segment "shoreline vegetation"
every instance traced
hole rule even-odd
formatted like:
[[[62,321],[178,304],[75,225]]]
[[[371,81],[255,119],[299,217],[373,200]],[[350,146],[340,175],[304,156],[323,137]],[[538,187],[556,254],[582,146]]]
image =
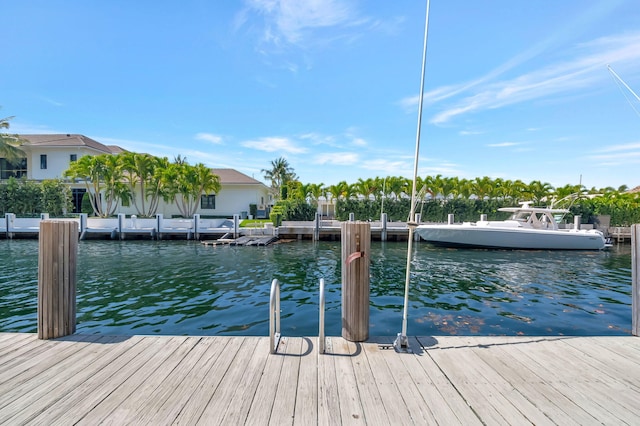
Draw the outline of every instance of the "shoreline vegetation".
[[[570,213],[562,220],[570,224],[576,215],[581,215],[581,223],[597,224],[598,216],[610,216],[610,226],[629,226],[640,221],[640,187],[629,191],[627,186],[588,189],[582,185],[566,185],[559,188],[538,180],[527,183],[498,178],[482,177],[467,179],[437,175],[418,178],[416,184],[416,212],[420,213],[423,222],[446,222],[447,215],[453,213],[460,221],[476,221],[481,214],[486,214],[490,220],[501,220],[507,218],[497,209],[528,201],[534,205],[569,209]],[[268,216],[276,226],[282,221],[313,221],[317,211],[324,217],[344,221],[353,213],[356,220],[377,220],[386,212],[389,221],[407,221],[411,206],[412,180],[404,177],[392,176],[361,179],[354,183],[340,182],[334,185],[301,182],[286,159],[281,157],[271,162],[271,168],[262,170],[266,180],[270,181],[275,201]],[[165,195],[162,191],[165,172],[189,167],[185,158],[176,158],[171,164],[166,158],[158,159],[147,154],[125,153],[82,158],[64,174],[85,181],[88,189],[82,204],[82,213],[105,217],[114,217],[118,209],[100,209],[98,205],[103,199],[113,206],[134,200],[139,188],[145,188],[139,201],[143,205]],[[0,215],[13,212],[18,217],[34,217],[45,211],[52,217],[66,217],[72,206],[68,180],[58,179],[36,181],[12,178],[0,182]],[[186,185],[182,195],[175,188],[168,186],[175,203],[177,194],[188,200],[190,209],[185,207],[183,217],[190,218],[197,212],[193,207],[201,194],[220,192],[217,176],[207,174],[202,163],[192,167],[202,173],[188,174],[194,181]],[[144,210],[137,217],[153,217],[150,210]],[[99,193],[109,194],[105,197],[98,197]],[[159,163],[163,167],[150,167]],[[104,211],[112,212],[105,216]]]

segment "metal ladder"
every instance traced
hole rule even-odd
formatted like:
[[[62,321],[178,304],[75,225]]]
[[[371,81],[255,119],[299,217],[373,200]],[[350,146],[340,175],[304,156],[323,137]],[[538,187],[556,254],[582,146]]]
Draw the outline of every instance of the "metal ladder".
[[[275,354],[279,345],[281,336],[280,321],[280,283],[278,279],[273,279],[271,285],[269,311],[269,325],[270,347],[270,353]],[[324,325],[325,295],[325,283],[322,277],[319,282],[319,295],[320,299],[319,304],[319,353],[325,353],[325,336]]]

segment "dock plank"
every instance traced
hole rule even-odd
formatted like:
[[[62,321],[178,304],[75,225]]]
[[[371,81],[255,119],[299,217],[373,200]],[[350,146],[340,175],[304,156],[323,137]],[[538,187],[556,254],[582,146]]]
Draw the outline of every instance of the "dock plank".
[[[527,360],[527,364],[542,380],[545,387],[552,387],[573,401],[595,419],[616,419],[615,411],[609,408],[606,402],[602,400],[599,387],[594,381],[598,372],[591,371],[590,367],[578,362],[563,363],[557,349],[559,341],[540,339],[532,346],[514,345],[510,347],[517,352],[520,357]]]
[[[391,338],[354,343],[339,337],[327,337],[327,354],[318,353],[317,338],[285,337],[276,354],[269,354],[269,337],[177,336],[128,336],[75,335],[47,341],[38,340],[34,334],[0,333],[0,348],[17,348],[16,356],[0,364],[0,424],[66,425],[71,424],[302,424],[532,424],[638,424],[640,420],[640,371],[640,338],[628,336],[606,337],[495,337],[463,337],[451,336],[410,338],[411,353],[396,353],[389,345]]]
[[[336,357],[330,355],[333,351],[333,339],[330,337],[325,337],[325,354],[318,354],[317,361],[317,368],[318,374],[317,385],[318,389],[317,392],[318,398],[317,402],[318,418],[318,425],[325,426],[329,426],[336,425],[341,423],[341,406],[338,389]],[[344,385],[346,381],[344,376],[340,376],[340,382]]]
[[[268,425],[270,421],[270,417],[273,410],[273,406],[284,359],[284,356],[269,356],[266,361],[264,372],[256,390],[256,394],[247,416],[246,423],[257,426],[262,425]]]
[[[253,375],[257,374],[255,370],[259,363],[256,353],[257,345],[260,339],[253,337],[244,337],[241,346],[233,358],[228,365],[228,371],[224,372],[218,385],[210,395],[210,399],[204,407],[200,416],[196,419],[198,424],[222,424],[222,420],[230,409],[231,405],[239,409],[242,402],[234,400],[236,396],[244,395],[244,390],[252,384],[246,382],[252,379]],[[185,424],[197,424],[194,420]],[[266,354],[268,348],[268,343],[264,350]],[[250,367],[255,371],[249,371]],[[263,369],[261,366],[260,375]]]
[[[236,384],[232,399],[227,405],[225,414],[222,418],[221,424],[235,425],[236,424],[245,424],[249,411],[254,400],[257,389],[264,371],[269,351],[269,344],[267,339],[263,339],[255,337],[250,340],[255,347],[252,355],[248,363],[243,364],[244,373],[240,382]],[[208,416],[206,411],[199,423],[210,425],[212,417]]]
[[[251,344],[247,343],[247,339],[243,337],[234,339],[227,343],[225,348],[212,366],[212,367],[199,384],[173,421],[174,424],[193,425],[201,418],[203,412],[209,405],[212,400],[214,394],[228,374],[234,371],[230,369],[232,363],[236,360],[239,354],[242,361],[247,361],[242,355],[246,355],[248,345],[252,350]],[[228,392],[232,391],[234,384],[230,383],[231,388]],[[229,379],[224,383],[229,383]],[[224,402],[221,407],[224,408]]]
[[[581,425],[593,422],[593,418],[576,404],[554,388],[550,386],[544,386],[541,378],[537,376],[521,358],[516,356],[504,345],[490,345],[491,339],[487,340],[487,344],[483,344],[483,338],[475,338],[482,349],[473,349],[480,358],[509,382],[518,384],[518,389],[528,400],[533,402],[550,419],[557,423],[564,425]]]
[[[319,408],[318,386],[319,380],[319,357],[325,357],[318,352],[318,339],[306,338],[302,338],[304,342],[301,349],[304,351],[301,355],[294,414],[294,424],[306,425],[313,424],[318,424],[319,414],[318,412]]]
[[[162,349],[165,357],[163,361],[154,362],[150,359],[148,368],[141,368],[136,374],[144,376],[140,378],[132,376],[127,379],[128,386],[120,386],[109,398],[109,403],[115,408],[105,416],[105,421],[114,424],[123,424],[128,418],[140,416],[140,409],[147,401],[150,394],[154,394],[159,388],[164,380],[179,366],[187,355],[197,346],[201,339],[197,337],[187,337],[189,338],[174,339],[170,341],[168,346]],[[101,404],[106,404],[108,400],[104,400]]]
[[[390,419],[383,403],[383,399],[368,361],[364,352],[364,348],[365,344],[351,342],[343,339],[342,343],[345,353],[351,354],[350,359],[354,373],[366,422],[374,422],[381,425],[386,424],[390,424],[395,419]]]
[[[32,388],[22,396],[22,402],[12,404],[14,408],[20,408],[19,418],[13,419],[19,422],[33,419],[34,424],[52,424],[58,417],[71,415],[70,409],[76,410],[79,420],[89,409],[83,403],[84,398],[92,402],[104,391],[101,372],[106,371],[110,374],[114,371],[113,364],[121,355],[133,353],[129,350],[137,345],[141,348],[147,343],[145,339],[133,338],[127,340],[122,344],[111,345],[95,343],[88,346],[89,351],[78,351],[77,356],[69,357],[62,351],[51,355],[52,360],[57,362],[55,369],[50,369],[45,373],[35,377],[28,382]],[[87,385],[91,380],[95,380],[93,385]],[[36,402],[34,407],[30,408]]]
[[[530,423],[527,418],[512,405],[496,387],[493,380],[487,380],[479,370],[480,368],[477,364],[477,357],[472,356],[468,347],[461,347],[453,348],[447,345],[441,347],[430,349],[428,354],[438,365],[446,376],[452,383],[456,383],[456,389],[470,405],[475,412],[482,418],[493,424],[526,424]],[[466,368],[459,368],[462,364]],[[451,340],[444,341],[449,343]]]
[[[413,356],[398,356],[392,348],[382,352],[390,368],[409,411],[415,424],[436,424],[439,419],[448,419],[447,424],[474,425],[480,423],[471,410],[467,406],[467,415],[464,422],[458,418],[457,413],[450,406],[448,402],[440,393],[438,389],[424,369],[418,358],[426,356],[416,339],[410,338],[409,345]],[[393,339],[389,338],[386,343],[392,345]],[[457,399],[461,399],[460,395],[456,395]]]
[[[51,388],[52,378],[59,376],[63,372],[77,372],[81,374],[92,354],[100,350],[91,342],[99,340],[99,335],[86,342],[60,342],[49,342],[47,351],[40,352],[33,358],[21,357],[21,364],[14,365],[0,373],[0,382],[4,391],[0,393],[0,411],[5,414],[0,414],[0,423],[5,420],[4,415],[22,415],[21,411],[28,407],[35,401],[39,401],[38,408],[44,410],[47,401],[51,399],[49,392]]]
[[[278,425],[293,424],[294,418],[296,399],[296,395],[298,388],[298,380],[300,368],[301,356],[301,352],[303,340],[299,338],[287,338],[287,343],[284,349],[284,353],[278,354],[284,358],[281,369],[271,416],[270,420],[270,424]]]
[[[339,424],[365,424],[365,410],[359,390],[357,380],[351,359],[355,354],[355,348],[350,348],[346,341],[340,337],[332,337],[331,340],[332,351],[327,355],[334,359],[335,366],[337,387],[336,387],[339,404],[339,413],[340,419]]]
[[[178,366],[169,373],[156,390],[150,393],[137,409],[136,418],[140,424],[159,424],[172,421],[191,396],[194,389],[198,387],[202,379],[207,373],[224,347],[224,341],[220,341],[214,337],[202,338],[195,346],[182,360]]]
[[[405,399],[413,396],[401,392],[399,388],[405,388],[404,384],[398,382],[392,371],[402,370],[403,366],[397,356],[387,360],[377,344],[372,345],[363,345],[363,352],[367,360],[370,371],[375,372],[373,375],[383,406],[389,419],[390,423],[394,423],[394,419],[412,419],[412,414],[420,415],[422,411],[414,400],[409,400]],[[414,423],[422,423],[424,420],[416,422],[414,418]],[[387,352],[394,349],[386,349]]]

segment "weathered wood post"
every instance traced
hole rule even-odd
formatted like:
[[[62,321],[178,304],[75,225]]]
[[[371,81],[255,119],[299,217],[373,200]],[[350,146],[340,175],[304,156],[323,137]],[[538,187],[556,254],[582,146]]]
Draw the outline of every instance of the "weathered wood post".
[[[631,230],[632,256],[632,334],[635,336],[640,336],[640,224],[633,224]]]
[[[38,322],[38,339],[51,339],[73,334],[76,329],[76,278],[78,235],[78,223],[74,221],[46,220],[40,222],[39,245],[38,290],[38,306],[37,310]]]
[[[370,243],[371,237],[370,222],[341,222],[342,257],[342,337],[348,340],[358,342],[367,340],[369,333],[369,313],[370,279],[369,271],[370,267]]]

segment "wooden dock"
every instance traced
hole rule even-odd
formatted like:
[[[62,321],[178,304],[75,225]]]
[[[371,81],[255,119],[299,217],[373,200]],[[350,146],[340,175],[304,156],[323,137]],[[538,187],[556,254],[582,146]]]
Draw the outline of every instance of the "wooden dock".
[[[398,353],[390,348],[391,338],[375,339],[367,343],[352,343],[336,337],[327,338],[327,354],[318,354],[317,338],[283,338],[277,354],[269,355],[268,337],[224,337],[75,335],[53,340],[38,340],[35,334],[0,333],[0,424],[155,424],[275,424],[326,425],[349,424],[534,424],[539,425],[640,424],[640,339],[636,337],[410,337],[414,354]]]

